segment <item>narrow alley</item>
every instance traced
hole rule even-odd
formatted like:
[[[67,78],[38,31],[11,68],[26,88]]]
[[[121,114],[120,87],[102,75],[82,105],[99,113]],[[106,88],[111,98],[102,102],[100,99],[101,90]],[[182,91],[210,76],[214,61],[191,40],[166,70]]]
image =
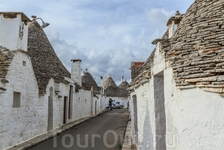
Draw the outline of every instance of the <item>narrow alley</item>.
[[[41,149],[46,150],[44,149],[51,150],[61,150],[65,149],[80,150],[84,149],[87,150],[119,150],[121,147],[123,140],[124,133],[127,125],[127,122],[129,118],[129,113],[127,109],[123,108],[124,109],[114,109],[111,111],[106,112],[101,114],[94,118],[88,120],[78,125],[73,127],[69,130],[59,135],[37,145],[29,149],[30,150],[39,150]]]

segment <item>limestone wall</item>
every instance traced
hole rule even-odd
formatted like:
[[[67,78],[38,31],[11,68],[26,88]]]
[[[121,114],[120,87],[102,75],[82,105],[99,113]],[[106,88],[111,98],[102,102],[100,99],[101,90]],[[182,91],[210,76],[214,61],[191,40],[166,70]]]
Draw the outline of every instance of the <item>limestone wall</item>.
[[[154,107],[155,103],[153,97],[154,97],[153,90],[153,82],[149,82],[136,89],[131,95],[130,105],[132,125],[132,138],[134,143],[135,143],[139,150],[143,150],[147,149],[154,150],[155,144],[154,138],[155,136],[155,109]],[[134,94],[137,98],[137,115],[138,134],[135,134],[134,122],[135,118],[134,120],[135,115],[132,113],[134,112],[133,107],[133,96]],[[137,139],[138,139],[136,142],[136,136],[138,136]]]
[[[167,123],[166,126],[167,128],[166,133],[169,138],[167,142],[167,150],[176,150],[187,149],[196,150],[201,149],[206,150],[217,149],[222,149],[224,145],[223,141],[224,139],[224,118],[222,114],[224,113],[223,106],[224,108],[224,103],[223,98],[216,94],[208,92],[203,91],[202,89],[196,88],[181,90],[175,87],[175,83],[173,77],[173,71],[170,67],[164,71],[165,76],[165,91],[166,119]]]
[[[28,29],[27,25],[24,24],[21,19],[23,14],[21,13],[14,13],[14,15],[17,17],[15,18],[7,18],[3,17],[8,15],[3,14],[0,14],[0,31],[1,35],[0,36],[0,45],[7,48],[11,50],[15,50],[22,49],[26,51],[27,51],[27,45]]]
[[[46,88],[46,94],[42,95],[39,95],[38,87],[37,82],[35,77],[30,59],[26,53],[22,51],[17,51],[14,55],[13,59],[7,73],[6,78],[10,83],[1,83],[1,87],[2,86],[7,90],[0,93],[0,149],[7,148],[30,139],[38,135],[58,128],[64,124],[86,117],[91,116],[91,111],[94,115],[95,111],[95,105],[92,104],[91,97],[91,91],[87,91],[82,89],[77,92],[74,91],[75,88],[72,89],[73,97],[70,109],[72,113],[69,120],[69,97],[70,85],[62,83],[56,83],[52,77],[49,81]],[[16,108],[13,107],[13,92],[21,92],[21,103],[20,107]],[[50,103],[49,100],[52,95],[52,108],[49,107]],[[50,115],[49,110],[52,111],[52,116]],[[96,108],[98,109],[98,103]]]
[[[100,106],[101,105],[100,107],[101,111],[105,109],[108,105],[109,104],[108,100],[105,96],[101,96],[100,102],[101,100],[100,104],[101,102]]]
[[[6,92],[0,93],[0,140],[0,149],[2,149],[13,145],[26,140],[34,136],[46,131],[46,121],[47,116],[46,112],[47,108],[46,101],[38,99],[38,88],[37,84],[29,57],[25,53],[18,51],[15,55],[9,68],[6,78],[10,83],[5,83]],[[21,92],[21,104],[19,108],[13,108],[13,92]],[[23,61],[25,61],[27,65],[23,66]]]
[[[64,113],[64,98],[67,97],[66,108],[66,120],[67,124],[69,122],[68,118],[69,102],[69,87],[71,86],[61,83],[57,83],[60,91],[57,95],[56,92],[56,88],[55,84],[54,79],[51,78],[46,88],[46,94],[44,96],[40,97],[41,100],[46,102],[46,108],[47,106],[46,112],[49,118],[48,109],[50,108],[48,107],[49,103],[48,98],[50,95],[50,88],[53,88],[53,129],[55,129],[63,125]],[[48,120],[48,119],[44,121],[47,122]],[[72,119],[71,120],[72,122]]]
[[[87,91],[80,89],[82,90],[78,90],[80,91],[75,93],[74,102],[74,110],[73,117],[74,115],[74,120],[78,120],[78,119],[86,117],[91,116],[91,91]]]
[[[224,73],[223,66],[224,62],[223,55],[224,49],[223,38],[224,34],[223,29],[224,28],[223,21],[223,13],[219,11],[223,9],[223,1],[218,0],[208,1],[196,0],[189,8],[185,14],[172,38],[168,42],[164,42],[164,48],[161,50],[166,51],[166,60],[170,62],[174,72],[173,76],[176,82],[176,84],[179,88],[198,87],[203,89],[207,91],[223,94],[223,89]],[[166,46],[168,43],[168,47]]]
[[[224,104],[223,99],[219,94],[207,92],[200,88],[190,87],[192,88],[179,89],[176,85],[175,79],[173,77],[174,71],[169,65],[169,63],[165,63],[163,56],[160,52],[160,48],[157,48],[154,55],[154,60],[152,64],[152,69],[151,79],[147,82],[134,89],[131,94],[131,98],[132,136],[133,140],[136,144],[139,150],[149,149],[150,150],[164,149],[171,150],[182,150],[187,149],[196,150],[201,149],[205,150],[216,149],[218,150],[223,148],[224,144],[223,142],[224,138],[224,122],[223,111]],[[137,99],[137,113],[134,115],[133,96],[135,95]],[[137,134],[134,122],[137,117]],[[165,139],[165,146],[164,148],[163,140],[160,139]]]

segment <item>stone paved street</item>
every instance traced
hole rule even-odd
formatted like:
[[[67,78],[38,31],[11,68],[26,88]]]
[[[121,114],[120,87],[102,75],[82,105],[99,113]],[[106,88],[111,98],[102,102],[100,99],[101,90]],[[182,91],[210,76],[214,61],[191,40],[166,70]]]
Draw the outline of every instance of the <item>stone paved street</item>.
[[[126,130],[127,122],[129,118],[129,112],[125,108],[123,109],[113,109],[113,111],[109,111],[99,115],[97,117],[90,119],[79,125],[73,127],[69,130],[59,135],[37,145],[29,149],[30,150],[57,150],[55,149],[61,150],[65,149],[80,150],[84,149],[87,150],[117,150],[121,149],[121,146],[123,142],[123,138],[125,130]]]

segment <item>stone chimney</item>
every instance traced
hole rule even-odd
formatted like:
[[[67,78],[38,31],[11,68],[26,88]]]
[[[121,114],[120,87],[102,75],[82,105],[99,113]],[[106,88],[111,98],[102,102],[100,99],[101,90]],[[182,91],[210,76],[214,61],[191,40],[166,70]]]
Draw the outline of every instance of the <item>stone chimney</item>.
[[[176,30],[178,25],[180,22],[182,18],[182,15],[178,12],[180,11],[176,11],[176,12],[175,16],[172,17],[168,20],[167,25],[169,29],[169,38],[171,38],[174,34]]]
[[[125,79],[123,75],[121,78],[121,84],[124,80],[125,82]]]
[[[81,59],[72,59],[71,62],[72,60],[71,75],[71,79],[75,82],[81,86],[82,86],[81,79],[81,66],[80,68]]]
[[[31,22],[31,20],[24,14],[20,12],[0,12],[0,45],[10,50],[22,50],[27,51],[28,32],[28,25],[27,27],[28,22]]]
[[[100,79],[100,86],[102,89],[102,93],[100,94],[104,94],[104,83],[103,76],[101,76]]]
[[[104,83],[102,75],[100,78],[100,85],[103,89],[104,86]]]

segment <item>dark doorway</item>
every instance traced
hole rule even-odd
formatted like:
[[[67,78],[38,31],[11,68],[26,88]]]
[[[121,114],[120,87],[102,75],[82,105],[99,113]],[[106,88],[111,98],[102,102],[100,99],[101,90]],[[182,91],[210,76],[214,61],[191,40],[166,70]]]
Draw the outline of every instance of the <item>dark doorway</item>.
[[[68,119],[72,119],[73,109],[73,86],[70,86],[69,97],[69,106],[68,110],[69,108],[68,115]]]
[[[65,96],[64,99],[64,111],[63,120],[63,124],[67,123],[67,101],[68,97]]]
[[[159,72],[161,73],[155,75],[154,78],[154,91],[155,109],[155,115],[156,127],[155,125],[156,131],[156,150],[166,150],[166,118],[165,111],[164,100],[165,102],[164,93],[164,74],[163,72]]]
[[[95,101],[95,114],[97,114],[97,101]]]
[[[50,131],[53,129],[53,87],[51,87],[49,93],[50,91],[50,95],[48,97],[48,121],[47,130]]]
[[[134,132],[135,139],[135,143],[138,144],[138,120],[137,115],[138,117],[137,110],[137,99],[136,95],[133,95],[132,99],[133,97],[133,104],[134,118],[134,130],[135,134]]]

